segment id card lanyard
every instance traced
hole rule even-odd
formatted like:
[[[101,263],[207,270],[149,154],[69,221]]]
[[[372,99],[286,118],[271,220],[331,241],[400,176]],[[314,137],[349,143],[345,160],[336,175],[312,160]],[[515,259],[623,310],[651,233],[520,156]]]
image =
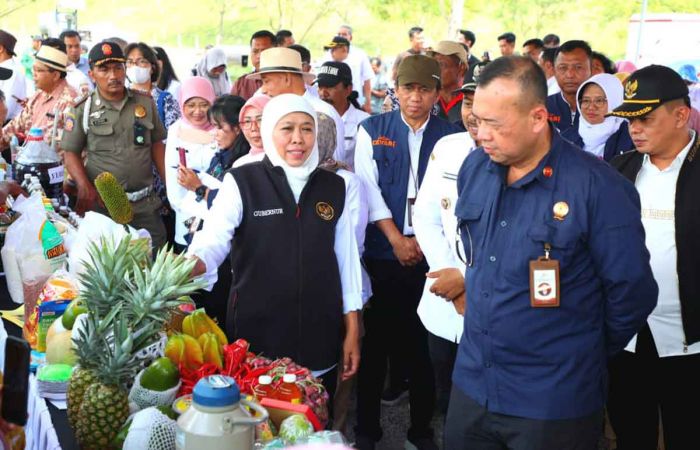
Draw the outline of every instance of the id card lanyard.
[[[412,224],[413,208],[415,204],[416,197],[419,189],[419,183],[416,174],[413,169],[411,152],[409,147],[409,153],[408,151],[409,158],[409,162],[410,178],[412,181],[415,189],[413,197],[407,197],[408,224],[411,228],[413,226]]]
[[[556,307],[560,307],[560,272],[559,261],[550,258],[551,246],[549,243],[544,243],[544,255],[535,260],[531,260],[529,264],[530,280],[530,293],[531,307],[535,308]]]

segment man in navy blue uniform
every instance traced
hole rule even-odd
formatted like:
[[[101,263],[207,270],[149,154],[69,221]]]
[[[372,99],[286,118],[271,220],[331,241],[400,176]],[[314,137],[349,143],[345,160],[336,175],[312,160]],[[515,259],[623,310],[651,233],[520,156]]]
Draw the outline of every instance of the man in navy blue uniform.
[[[590,46],[584,41],[578,40],[566,41],[557,51],[554,63],[555,76],[561,92],[550,95],[546,101],[546,106],[549,113],[549,120],[562,132],[571,127],[578,129],[580,113],[577,109],[576,95],[581,84],[591,76],[591,59],[592,51]]]
[[[651,272],[640,215],[640,202],[635,187],[607,164],[573,146],[550,126],[546,107],[546,81],[543,73],[529,57],[506,57],[490,63],[481,74],[475,96],[473,113],[479,121],[478,139],[483,144],[465,160],[458,177],[459,198],[455,209],[467,266],[465,277],[467,303],[463,334],[456,361],[445,433],[445,449],[489,449],[542,450],[595,449],[600,435],[606,395],[606,365],[609,357],[619,352],[642,326],[656,303],[658,289]]]

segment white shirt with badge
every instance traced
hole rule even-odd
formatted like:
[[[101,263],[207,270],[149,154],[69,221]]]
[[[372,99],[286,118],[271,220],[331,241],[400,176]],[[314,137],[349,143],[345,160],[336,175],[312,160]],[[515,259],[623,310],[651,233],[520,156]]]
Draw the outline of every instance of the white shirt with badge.
[[[241,223],[243,219],[243,202],[237,182],[231,174],[227,173],[224,177],[221,187],[211,207],[204,217],[204,228],[196,233],[188,250],[187,254],[197,256],[205,263],[206,273],[203,277],[207,282],[210,290],[217,278],[218,267],[229,254],[231,249],[231,242],[235,234],[236,229]],[[334,249],[339,269],[343,300],[343,313],[359,310],[363,308],[362,294],[361,265],[352,221],[348,212],[352,210],[347,195],[343,211],[335,227],[335,240]]]
[[[679,356],[700,353],[700,343],[696,343],[685,348],[686,341],[682,324],[679,282],[677,271],[677,257],[675,215],[675,206],[676,188],[680,170],[694,140],[695,132],[691,132],[690,141],[666,169],[660,170],[652,163],[648,155],[644,155],[642,167],[637,176],[635,184],[640,196],[642,220],[646,235],[646,245],[650,253],[650,263],[654,277],[659,287],[659,295],[657,305],[647,319],[658,353],[660,357]],[[629,343],[625,350],[635,352],[636,336]]]
[[[351,103],[349,107],[341,117],[344,124],[344,147],[346,160],[344,161],[352,168],[354,165],[354,158],[356,143],[356,139],[360,122],[361,122],[370,116],[367,112],[357,109]]]
[[[455,206],[458,197],[457,176],[462,163],[475,147],[475,143],[467,132],[444,136],[436,143],[417,197],[414,212],[413,223],[416,237],[429,265],[431,272],[447,268],[456,268],[464,273],[466,267],[460,258],[458,252],[463,252],[457,233],[457,219],[455,215]],[[457,313],[452,302],[446,300],[430,292],[434,279],[427,278],[417,312],[422,322],[430,333],[457,344],[463,332],[463,317]]]
[[[378,183],[378,169],[377,164],[373,157],[373,150],[372,139],[364,128],[358,128],[355,156],[355,172],[362,179],[366,189],[369,207],[369,221],[373,223],[380,220],[393,218],[391,211],[387,206]],[[412,218],[410,218],[411,210],[409,206],[411,199],[415,199],[419,188],[418,177],[419,156],[424,132],[430,119],[430,114],[426,121],[415,132],[406,122],[402,114],[402,120],[408,128],[408,151],[410,160],[407,195],[407,206],[405,210],[404,226],[402,232],[406,236],[415,235],[411,224]]]

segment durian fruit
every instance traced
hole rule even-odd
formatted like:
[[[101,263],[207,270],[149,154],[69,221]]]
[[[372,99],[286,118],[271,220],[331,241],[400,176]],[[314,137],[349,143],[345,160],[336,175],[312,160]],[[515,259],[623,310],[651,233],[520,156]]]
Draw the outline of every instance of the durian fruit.
[[[123,225],[130,223],[133,219],[133,210],[124,190],[115,177],[109,172],[103,172],[96,177],[94,184],[111,218],[116,222]]]

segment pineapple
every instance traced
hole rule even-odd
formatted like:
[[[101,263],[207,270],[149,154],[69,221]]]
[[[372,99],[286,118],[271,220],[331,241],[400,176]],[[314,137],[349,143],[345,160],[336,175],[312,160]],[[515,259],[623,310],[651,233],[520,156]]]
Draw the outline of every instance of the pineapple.
[[[81,276],[81,296],[88,310],[87,326],[75,341],[80,368],[76,370],[71,378],[68,395],[69,419],[83,448],[107,448],[128,417],[128,386],[133,380],[144,362],[135,356],[138,352],[157,341],[171,310],[179,304],[178,298],[203,287],[203,282],[189,280],[194,262],[164,249],[159,252],[152,264],[148,262],[146,250],[141,246],[131,245],[128,236],[116,245],[102,239],[101,246],[93,245],[90,249],[91,264]]]
[[[103,351],[102,341],[111,328],[110,315],[113,307],[123,299],[125,290],[124,281],[132,267],[145,261],[146,250],[142,247],[131,246],[128,236],[116,245],[110,240],[102,239],[99,245],[92,243],[89,249],[90,260],[85,263],[85,271],[80,277],[81,285],[80,296],[88,310],[88,318],[86,330],[75,341],[75,350],[78,361],[78,367],[72,374],[67,393],[68,409],[68,416],[70,424],[75,427],[84,392],[96,379],[94,372],[99,354]]]
[[[93,369],[93,374],[96,381],[85,390],[75,426],[76,437],[84,449],[104,449],[108,448],[120,429],[126,421],[129,415],[128,395],[127,384],[134,378],[140,367],[139,362],[133,358],[134,342],[143,338],[145,334],[153,334],[152,327],[139,330],[132,336],[126,321],[126,314],[117,307],[119,315],[112,323],[112,334],[102,338],[102,342],[104,351],[97,355],[97,363]]]

